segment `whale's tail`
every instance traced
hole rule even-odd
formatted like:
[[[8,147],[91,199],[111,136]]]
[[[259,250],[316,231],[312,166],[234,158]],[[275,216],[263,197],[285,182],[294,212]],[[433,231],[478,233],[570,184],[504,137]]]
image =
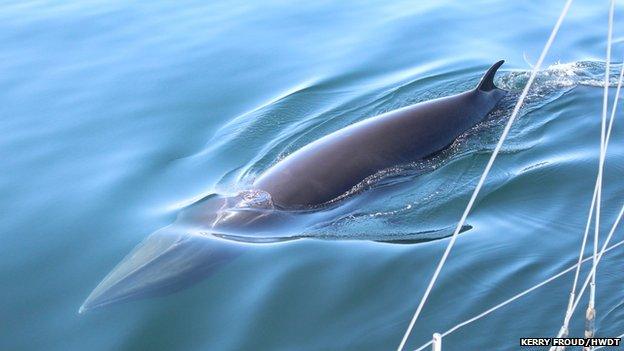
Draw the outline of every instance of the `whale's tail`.
[[[492,90],[499,89],[494,83],[494,78],[497,71],[502,65],[506,61],[500,60],[491,66],[484,75],[481,79],[476,89],[481,91],[488,92]]]

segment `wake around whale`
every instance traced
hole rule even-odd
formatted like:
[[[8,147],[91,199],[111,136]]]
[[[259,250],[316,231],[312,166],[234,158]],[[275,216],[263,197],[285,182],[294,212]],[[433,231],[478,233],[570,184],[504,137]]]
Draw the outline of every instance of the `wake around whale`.
[[[476,88],[459,94],[419,103],[363,120],[327,135],[299,149],[269,168],[256,179],[251,189],[232,196],[210,195],[182,211],[174,223],[151,234],[114,268],[92,292],[80,308],[80,312],[111,304],[145,297],[162,295],[182,289],[204,278],[216,269],[241,253],[244,245],[240,241],[259,243],[298,239],[292,226],[307,226],[326,219],[332,212],[317,210],[329,206],[341,206],[338,200],[368,177],[390,167],[425,159],[448,147],[463,133],[484,119],[507,92],[496,87],[493,81],[496,71],[505,61],[498,61],[484,74]]]

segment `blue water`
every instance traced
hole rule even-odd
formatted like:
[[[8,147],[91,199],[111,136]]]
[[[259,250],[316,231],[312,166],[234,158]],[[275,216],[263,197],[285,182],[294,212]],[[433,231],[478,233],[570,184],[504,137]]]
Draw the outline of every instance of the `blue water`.
[[[294,5],[287,2],[145,2],[103,1],[85,2],[17,1],[0,4],[0,227],[3,233],[0,248],[0,350],[395,350],[449,238],[414,244],[383,244],[374,240],[409,238],[455,225],[511,110],[513,99],[506,100],[486,122],[471,130],[437,160],[399,178],[396,190],[378,197],[372,188],[362,205],[316,228],[309,239],[254,247],[192,288],[164,297],[131,302],[79,315],[78,308],[101,279],[136,245],[155,230],[173,222],[179,212],[204,195],[241,190],[275,161],[320,137],[356,121],[409,104],[460,92],[474,86],[486,68],[499,59],[507,60],[496,82],[517,97],[562,7],[563,1],[371,1],[311,2]],[[571,265],[577,257],[597,169],[607,24],[607,2],[582,1],[573,5],[541,73],[467,223],[473,228],[460,236],[407,345],[412,349],[428,341],[433,332],[446,330]],[[555,336],[560,326],[573,276],[569,274],[443,339],[446,350],[516,350],[522,336]],[[614,336],[624,332],[623,249],[608,253],[599,266],[597,294],[597,335]],[[621,206],[624,193],[624,127],[619,110],[605,167],[602,219],[604,237]],[[616,7],[613,56],[619,71],[622,54],[624,6]],[[571,334],[581,336],[586,298],[572,320]],[[612,242],[623,240],[621,229]]]

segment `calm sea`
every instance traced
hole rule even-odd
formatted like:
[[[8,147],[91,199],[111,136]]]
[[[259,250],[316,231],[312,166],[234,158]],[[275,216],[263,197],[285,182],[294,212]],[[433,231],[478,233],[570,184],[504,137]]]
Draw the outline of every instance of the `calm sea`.
[[[470,132],[451,151],[418,173],[395,178],[396,191],[368,197],[364,204],[316,229],[320,238],[257,246],[191,288],[169,296],[126,303],[80,315],[77,310],[93,288],[132,248],[154,231],[172,222],[181,209],[207,194],[240,190],[274,162],[312,141],[353,122],[409,104],[464,91],[474,86],[485,70],[498,59],[507,59],[495,82],[518,96],[563,6],[563,1],[318,1],[294,3],[286,1],[4,1],[0,7],[0,350],[395,350],[449,238],[414,244],[381,243],[374,240],[412,238],[454,227],[513,107],[513,99],[506,99],[487,121]],[[467,222],[473,229],[461,234],[409,340],[409,350],[429,341],[432,333],[444,331],[572,265],[577,258],[597,170],[607,29],[608,1],[580,1],[573,5],[526,103]],[[570,273],[444,338],[444,350],[518,350],[518,337],[555,335],[561,324],[573,277]],[[597,282],[597,334],[602,337],[624,333],[623,248],[610,251],[600,263]],[[605,166],[602,211],[602,241],[621,207],[624,193],[624,122],[619,109]],[[616,6],[612,78],[614,86],[624,51],[624,5]],[[581,336],[586,297],[572,320],[571,334]],[[612,242],[623,240],[621,229]]]

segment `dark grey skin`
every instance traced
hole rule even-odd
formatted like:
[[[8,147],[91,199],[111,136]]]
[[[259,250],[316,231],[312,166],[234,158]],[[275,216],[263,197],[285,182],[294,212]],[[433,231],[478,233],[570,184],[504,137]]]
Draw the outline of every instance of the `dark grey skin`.
[[[80,312],[114,303],[146,297],[166,294],[194,284],[237,256],[249,245],[238,243],[232,240],[258,243],[282,241],[300,238],[294,233],[303,226],[324,221],[337,213],[333,211],[315,211],[316,208],[340,197],[368,177],[384,169],[426,158],[446,148],[460,135],[481,121],[507,93],[493,84],[494,74],[504,61],[499,61],[487,71],[476,88],[460,94],[420,103],[364,120],[330,134],[296,151],[261,174],[254,183],[252,189],[232,197],[209,196],[180,213],[175,223],[154,233],[132,251],[94,290],[80,308]],[[348,208],[348,203],[338,207]]]
[[[499,61],[489,69],[475,89],[456,95],[420,103],[364,120],[337,131],[311,143],[293,153],[263,173],[254,183],[254,187],[265,191],[270,194],[275,204],[283,208],[302,208],[319,205],[330,201],[345,193],[370,175],[393,166],[423,159],[444,149],[460,135],[483,119],[496,105],[506,92],[495,87],[492,80],[496,71],[505,61]]]

